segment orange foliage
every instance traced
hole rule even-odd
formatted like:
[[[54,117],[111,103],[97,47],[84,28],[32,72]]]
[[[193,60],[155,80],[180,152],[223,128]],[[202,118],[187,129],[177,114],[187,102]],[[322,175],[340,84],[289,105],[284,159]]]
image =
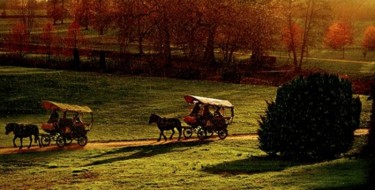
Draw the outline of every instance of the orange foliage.
[[[343,49],[345,46],[350,45],[353,43],[353,30],[350,24],[342,22],[338,22],[331,25],[328,30],[325,37],[325,44],[326,46],[336,50],[337,49]]]
[[[375,50],[375,26],[371,26],[367,27],[364,33],[364,37],[362,45],[363,45],[363,47],[369,50]]]
[[[285,47],[288,51],[291,51],[293,49],[300,48],[302,44],[302,36],[303,32],[301,28],[298,24],[292,24],[290,28],[284,28],[282,31],[282,42]]]
[[[21,56],[23,56],[28,49],[29,38],[30,38],[28,31],[27,33],[27,28],[22,22],[18,22],[13,26],[9,35],[5,38],[6,45],[11,52],[14,52]]]

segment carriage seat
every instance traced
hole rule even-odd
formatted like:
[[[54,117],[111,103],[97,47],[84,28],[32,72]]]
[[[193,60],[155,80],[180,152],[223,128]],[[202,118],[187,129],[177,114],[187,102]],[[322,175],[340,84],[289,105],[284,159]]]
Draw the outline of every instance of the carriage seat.
[[[54,123],[43,123],[41,126],[41,128],[45,131],[51,131],[55,130],[55,128]]]
[[[197,117],[193,116],[185,116],[184,118],[184,122],[185,122],[189,125],[193,125],[197,123]]]

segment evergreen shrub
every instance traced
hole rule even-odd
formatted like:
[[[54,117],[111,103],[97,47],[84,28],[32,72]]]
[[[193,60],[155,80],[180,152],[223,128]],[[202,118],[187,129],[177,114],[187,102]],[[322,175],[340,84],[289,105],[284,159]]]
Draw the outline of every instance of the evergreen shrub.
[[[258,131],[260,145],[260,149],[271,155],[278,155],[284,158],[296,160],[313,161],[331,159],[347,151],[352,146],[354,138],[354,130],[359,127],[361,107],[361,103],[358,97],[353,99],[351,82],[346,79],[342,79],[335,75],[321,74],[312,74],[306,77],[301,77],[296,79],[291,82],[280,87],[277,91],[276,101],[270,102],[269,101],[265,116],[261,116],[259,123],[260,127]]]

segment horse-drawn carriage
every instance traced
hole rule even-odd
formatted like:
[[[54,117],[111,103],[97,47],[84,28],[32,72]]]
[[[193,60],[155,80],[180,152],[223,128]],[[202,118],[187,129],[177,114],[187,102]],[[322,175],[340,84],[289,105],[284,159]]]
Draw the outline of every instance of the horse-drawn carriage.
[[[90,131],[93,125],[93,112],[89,107],[85,106],[74,105],[49,101],[43,101],[42,105],[44,109],[51,111],[51,116],[47,123],[43,123],[41,127],[47,134],[41,134],[41,142],[44,147],[50,145],[51,141],[55,141],[58,147],[62,147],[73,142],[71,141],[76,140],[80,146],[84,146],[88,143],[87,132]],[[84,113],[89,113],[91,116],[91,122],[83,122]],[[64,114],[60,118],[58,113],[59,113]],[[69,115],[73,116],[68,118]]]
[[[232,123],[234,115],[234,105],[227,100],[223,100],[203,97],[197,96],[188,95],[184,97],[185,101],[193,106],[191,113],[187,116],[184,117],[184,122],[189,125],[183,127],[183,134],[185,138],[190,138],[194,132],[197,133],[198,138],[202,140],[206,138],[210,137],[215,133],[217,133],[220,139],[224,139],[228,136],[228,131],[227,129],[228,125]],[[225,112],[226,108],[230,110],[230,116],[225,116]],[[213,109],[213,114],[211,113]]]

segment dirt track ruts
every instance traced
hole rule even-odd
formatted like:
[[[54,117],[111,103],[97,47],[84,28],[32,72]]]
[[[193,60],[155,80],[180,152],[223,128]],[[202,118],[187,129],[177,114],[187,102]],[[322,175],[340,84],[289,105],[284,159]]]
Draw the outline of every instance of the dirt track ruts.
[[[141,140],[123,141],[118,141],[98,142],[96,141],[90,142],[86,146],[82,147],[74,142],[70,145],[68,145],[62,148],[57,147],[53,142],[52,145],[44,147],[39,147],[34,144],[29,150],[27,147],[28,143],[24,144],[23,149],[19,149],[14,147],[0,147],[0,154],[15,154],[19,153],[40,152],[49,151],[68,150],[91,149],[106,149],[122,147],[127,147],[148,146],[152,146],[164,144],[175,143],[179,142],[181,143],[186,142],[199,141],[198,137],[188,139],[182,139],[181,141],[177,141],[177,138],[174,138],[171,140],[157,142],[156,139]],[[225,140],[257,140],[258,137],[256,133],[251,134],[237,135],[232,135],[228,136]],[[355,135],[365,135],[369,132],[367,129],[359,129],[355,131]],[[221,140],[217,136],[207,139],[212,141]]]

